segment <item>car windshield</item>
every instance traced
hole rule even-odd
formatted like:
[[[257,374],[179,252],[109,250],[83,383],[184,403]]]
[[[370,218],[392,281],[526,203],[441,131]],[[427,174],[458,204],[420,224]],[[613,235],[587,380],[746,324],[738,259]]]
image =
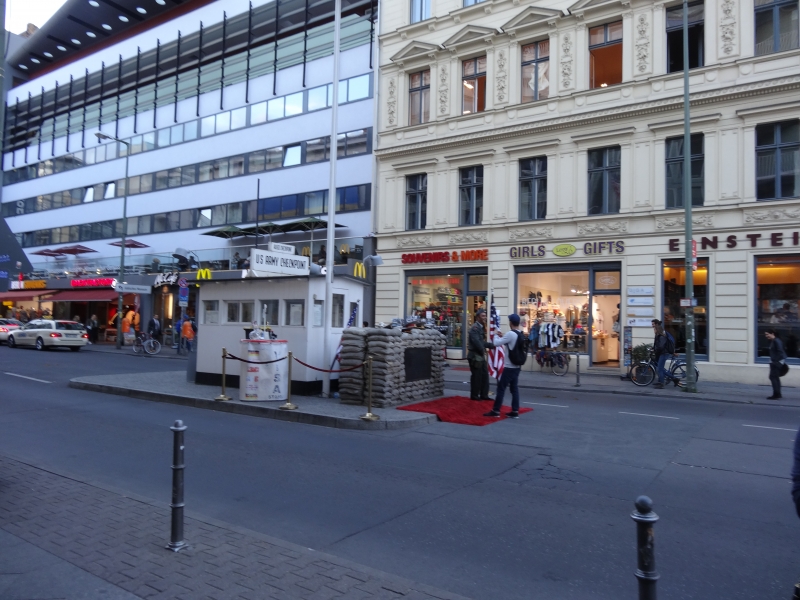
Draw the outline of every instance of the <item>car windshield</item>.
[[[0,319],[0,324],[7,325],[21,326],[22,324],[21,322],[15,319]]]
[[[56,329],[60,330],[64,330],[75,331],[82,330],[85,328],[82,324],[75,322],[56,322]]]

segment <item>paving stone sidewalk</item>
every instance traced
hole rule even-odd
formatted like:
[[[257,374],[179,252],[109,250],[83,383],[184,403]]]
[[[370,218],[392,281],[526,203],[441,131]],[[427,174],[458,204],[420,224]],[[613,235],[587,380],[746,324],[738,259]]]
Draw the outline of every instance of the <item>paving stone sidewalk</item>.
[[[136,497],[0,456],[0,529],[139,598],[151,600],[296,599],[320,600],[395,599],[412,600],[457,599],[463,597],[241,528],[197,515],[187,517],[185,523],[186,538],[191,544],[189,549],[176,553],[164,549],[169,534],[170,512],[167,505]],[[53,589],[48,597],[66,597],[61,590]]]

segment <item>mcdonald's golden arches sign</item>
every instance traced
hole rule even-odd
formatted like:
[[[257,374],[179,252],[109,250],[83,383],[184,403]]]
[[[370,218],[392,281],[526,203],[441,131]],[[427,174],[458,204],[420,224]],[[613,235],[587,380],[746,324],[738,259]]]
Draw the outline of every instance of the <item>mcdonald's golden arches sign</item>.
[[[355,278],[356,277],[366,279],[367,275],[366,274],[366,269],[363,262],[356,262],[354,265],[354,270],[353,274]]]
[[[199,269],[197,272],[197,280],[199,281],[204,279],[211,280],[212,277],[210,269],[205,268],[203,269]]]

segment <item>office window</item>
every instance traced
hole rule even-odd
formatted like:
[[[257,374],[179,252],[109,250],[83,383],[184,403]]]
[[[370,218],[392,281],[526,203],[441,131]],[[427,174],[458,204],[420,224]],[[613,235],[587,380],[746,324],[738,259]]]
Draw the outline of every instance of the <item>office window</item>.
[[[304,326],[304,300],[285,300],[285,325],[290,326]]]
[[[305,194],[304,203],[304,215],[314,215],[321,214],[326,211],[326,199],[327,193],[324,191],[318,191],[316,192],[309,192]]]
[[[180,143],[184,141],[184,124],[179,124],[170,128],[170,143],[175,144]]]
[[[474,5],[486,1],[484,0],[464,0],[464,7]]]
[[[301,162],[301,146],[298,144],[293,146],[288,146],[284,148],[284,152],[283,167],[287,167],[299,165]]]
[[[231,118],[230,130],[238,129],[246,126],[247,114],[247,108],[243,107],[230,112]]]
[[[406,230],[418,230],[425,229],[426,225],[427,201],[427,175],[425,174],[406,176]]]
[[[682,71],[684,62],[683,55],[683,6],[678,6],[667,10],[666,30],[667,34],[667,69],[669,73]],[[689,63],[690,70],[704,65],[704,2],[696,2],[688,5]]]
[[[267,119],[267,101],[255,104],[251,106],[250,121],[250,125],[254,125],[258,124],[265,123]]]
[[[522,47],[522,81],[521,102],[527,102],[549,98],[549,39],[531,44]]]
[[[162,129],[158,131],[157,142],[159,147],[168,147],[170,144],[170,129]]]
[[[285,117],[302,114],[303,110],[303,101],[304,95],[302,91],[285,97],[284,112]]]
[[[590,78],[590,88],[599,88],[617,84],[622,82],[622,20],[589,29]]]
[[[211,225],[212,209],[210,208],[206,208],[204,209],[199,209],[198,212],[196,227],[199,228],[209,227]]]
[[[519,220],[533,220],[546,218],[547,202],[547,157],[537,157],[529,159],[520,160],[519,203],[520,201]]]
[[[308,90],[308,111],[313,111],[327,108],[328,104],[328,86],[322,86]]]
[[[327,146],[328,138],[326,137],[306,141],[306,162],[311,163],[323,161],[327,159]]]
[[[588,215],[619,213],[620,207],[620,163],[621,151],[619,146],[605,148],[590,150],[588,154],[588,162],[589,166],[588,173],[589,184],[588,195]]]
[[[765,124],[756,126],[756,173],[757,199],[795,198],[800,196],[800,121],[795,120]]]
[[[684,144],[683,136],[666,139],[666,208],[683,208]],[[691,139],[691,190],[693,206],[702,206],[704,202],[704,134],[692,134]]]
[[[463,168],[459,170],[459,225],[464,226],[481,224],[482,220],[483,196],[483,166],[474,166],[476,167]]]
[[[215,300],[212,301],[206,300],[203,303],[203,324],[219,324],[219,301]]]
[[[251,152],[248,157],[248,173],[254,173],[261,172],[265,170],[266,158],[266,151],[258,151],[256,152]]]
[[[755,55],[763,55],[798,48],[798,0],[785,1],[755,0]]]
[[[352,156],[368,153],[368,134],[370,130],[366,129],[362,129],[342,134],[337,134],[337,155],[340,159],[346,156]]]
[[[262,300],[261,303],[262,316],[265,325],[279,325],[279,300]]]
[[[430,0],[411,0],[411,23],[416,23],[430,18]]]
[[[231,123],[230,112],[224,112],[216,115],[216,126],[215,133],[223,133],[229,131]]]
[[[201,119],[201,125],[200,129],[201,133],[201,137],[206,137],[215,134],[215,116],[212,115]]]
[[[409,75],[409,125],[417,125],[423,123],[427,123],[430,119],[430,69]]]
[[[462,81],[463,95],[462,114],[469,114],[485,111],[486,85],[486,56],[477,58],[463,61],[462,66]]]

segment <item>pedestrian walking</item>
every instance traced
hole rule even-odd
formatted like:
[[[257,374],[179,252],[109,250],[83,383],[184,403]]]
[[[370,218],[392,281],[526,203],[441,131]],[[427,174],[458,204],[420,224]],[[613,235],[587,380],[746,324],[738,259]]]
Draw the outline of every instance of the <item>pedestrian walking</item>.
[[[493,341],[495,347],[506,346],[508,349],[504,356],[504,367],[498,382],[495,402],[492,410],[483,416],[500,417],[506,388],[510,387],[512,398],[512,410],[507,416],[511,418],[518,418],[520,401],[518,381],[521,370],[521,364],[524,363],[525,355],[524,349],[521,358],[514,359],[514,348],[519,350],[524,348],[523,338],[525,334],[520,327],[520,316],[512,313],[508,318],[511,329],[502,336],[496,335]]]
[[[147,332],[152,338],[157,339],[161,337],[162,327],[158,317],[158,314],[154,314],[148,324]]]
[[[653,346],[657,365],[657,369],[658,381],[654,387],[660,389],[664,389],[665,380],[670,379],[676,387],[680,381],[673,377],[666,371],[665,366],[667,359],[675,353],[675,342],[671,335],[665,331],[662,322],[654,319],[652,323],[655,335]]]
[[[769,352],[770,360],[769,377],[773,390],[773,394],[766,398],[772,400],[782,399],[780,380],[787,356],[782,342],[774,328],[768,328],[765,333],[766,338],[770,341]]]
[[[99,320],[98,322],[97,317],[94,313],[87,322],[86,325],[88,331],[89,339],[89,344],[93,344],[97,343],[98,339],[99,331]]]
[[[475,400],[489,400],[489,376],[486,349],[494,349],[494,344],[486,341],[486,326],[487,317],[485,309],[478,309],[475,314],[475,321],[469,331],[468,338],[468,361],[471,373],[470,384],[470,399]]]

